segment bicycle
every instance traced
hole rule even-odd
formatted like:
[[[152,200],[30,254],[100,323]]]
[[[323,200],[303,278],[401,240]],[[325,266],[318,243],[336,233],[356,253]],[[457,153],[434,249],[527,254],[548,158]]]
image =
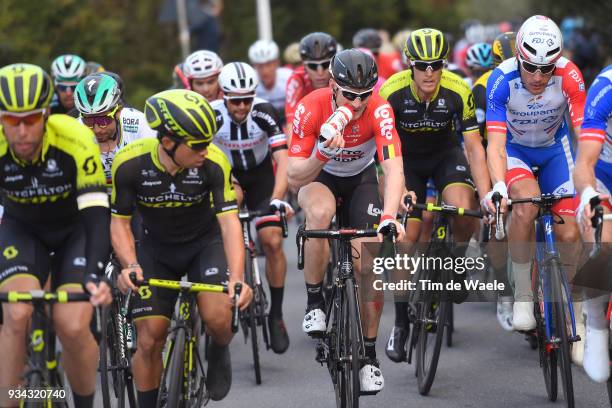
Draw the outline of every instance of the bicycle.
[[[309,238],[333,239],[338,241],[337,272],[331,291],[331,295],[326,300],[326,330],[322,337],[317,339],[316,352],[316,361],[322,364],[326,363],[334,386],[337,408],[357,408],[359,404],[359,396],[375,394],[361,391],[359,375],[361,364],[365,359],[365,352],[358,295],[358,287],[355,281],[353,266],[351,240],[356,238],[371,237],[376,237],[378,232],[374,229],[351,229],[345,228],[321,230],[306,230],[304,225],[300,225],[296,237],[296,241],[298,249],[298,269],[302,270],[304,266],[304,243]],[[394,227],[389,233],[395,237]]]
[[[434,268],[422,265],[415,273],[416,290],[410,292],[409,299],[409,319],[413,326],[410,336],[409,344],[408,363],[412,363],[412,355],[415,351],[416,363],[416,371],[419,393],[426,396],[432,387],[437,369],[445,328],[447,335],[447,346],[452,346],[452,333],[454,329],[453,316],[453,303],[447,285],[451,280],[451,272],[445,268],[436,266],[434,261]],[[443,259],[447,257],[452,257],[453,240],[451,226],[449,217],[455,215],[482,218],[481,212],[443,204],[437,205],[430,203],[424,204],[412,203],[410,197],[406,197],[405,202],[406,206],[438,213],[434,220],[430,241],[425,251],[423,259]]]
[[[216,285],[159,279],[153,279],[137,280],[135,273],[130,273],[130,279],[135,286],[150,286],[178,291],[177,307],[172,318],[173,323],[170,328],[163,363],[163,368],[156,408],[176,408],[201,407],[208,403],[209,397],[206,387],[206,377],[199,348],[200,342],[200,335],[204,332],[201,319],[197,310],[196,294],[202,292],[228,293],[227,285]],[[232,332],[236,332],[238,328],[238,308],[234,306],[232,313]],[[234,303],[238,300],[243,286],[237,282],[235,286]]]
[[[34,309],[32,314],[27,347],[27,369],[24,375],[24,383],[21,389],[36,391],[26,393],[26,398],[20,401],[20,407],[37,408],[56,406],[68,408],[66,391],[63,380],[63,374],[59,368],[58,364],[61,354],[56,348],[56,337],[53,328],[52,312],[53,308],[49,308],[47,313],[46,306],[58,303],[63,304],[70,302],[88,302],[90,297],[89,293],[79,293],[62,291],[52,292],[46,292],[42,290],[18,291],[12,291],[0,293],[0,303],[17,303],[24,302],[31,303]]]
[[[268,299],[264,290],[257,260],[257,253],[254,242],[251,236],[250,222],[254,219],[258,217],[274,214],[276,210],[262,211],[263,210],[253,211],[244,208],[239,211],[238,216],[242,226],[243,236],[246,253],[245,260],[245,283],[251,287],[253,291],[253,300],[245,311],[241,313],[240,320],[246,342],[250,332],[256,384],[261,385],[261,371],[259,355],[257,327],[261,328],[263,340],[267,350],[270,349],[270,336],[267,324],[268,312]],[[288,235],[288,230],[284,205],[279,210],[280,214],[282,233],[285,239]]]
[[[131,366],[131,357],[135,351],[135,331],[131,316],[131,299],[133,294],[130,288],[124,296],[116,285],[116,266],[110,261],[105,272],[109,281],[114,283],[111,286],[113,301],[111,305],[102,312],[100,351],[100,372],[103,407],[111,408],[111,389],[116,400],[118,408],[124,408],[126,404],[126,393],[129,407],[133,408],[137,406]]]
[[[517,204],[529,203],[539,206],[539,213],[535,221],[536,235],[536,252],[532,267],[532,286],[534,298],[534,312],[536,323],[535,334],[540,361],[548,397],[550,401],[556,401],[558,388],[557,364],[561,373],[563,390],[568,408],[574,408],[574,399],[570,352],[570,343],[580,341],[580,336],[576,335],[576,328],[571,294],[566,276],[562,270],[560,256],[556,246],[553,228],[553,223],[563,223],[562,217],[555,221],[552,206],[561,199],[574,198],[574,194],[542,194],[537,197],[514,199],[508,199],[508,209]],[[496,236],[504,238],[503,228],[499,228],[501,217],[499,210],[502,195],[495,193],[492,201],[496,208]]]

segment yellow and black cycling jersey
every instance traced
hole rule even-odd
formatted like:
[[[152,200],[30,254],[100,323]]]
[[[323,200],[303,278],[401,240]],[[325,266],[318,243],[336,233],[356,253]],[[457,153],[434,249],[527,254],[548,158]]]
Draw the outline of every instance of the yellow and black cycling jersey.
[[[486,88],[489,77],[493,71],[489,70],[478,78],[474,84],[472,90],[474,96],[476,115],[481,135],[486,141],[486,105],[487,101]]]
[[[159,139],[146,138],[137,140],[123,147],[116,155],[112,167],[113,191],[111,197],[111,214],[116,217],[130,217],[136,205],[143,219],[144,232],[157,242],[168,243],[188,242],[203,236],[218,228],[215,216],[237,211],[236,196],[232,181],[231,168],[228,158],[215,146],[210,144],[204,164],[200,168],[182,169],[174,176],[170,175],[160,163],[158,153]]]
[[[409,156],[413,154],[424,155],[442,151],[460,145],[455,129],[455,118],[460,123],[463,134],[478,131],[474,107],[474,100],[471,90],[462,78],[455,74],[444,69],[441,76],[440,84],[430,102],[423,102],[418,98],[410,69],[394,74],[383,85],[380,90],[380,95],[390,103],[394,112],[397,131],[401,140],[403,156]]]
[[[4,217],[12,218],[39,229],[68,225],[77,222],[79,209],[98,204],[99,196],[90,193],[106,192],[106,183],[99,150],[92,131],[72,117],[60,114],[53,114],[46,120],[41,156],[35,163],[27,163],[17,158],[10,149],[2,127],[0,127],[0,187],[3,191],[4,199]],[[102,206],[109,206],[106,198]]]

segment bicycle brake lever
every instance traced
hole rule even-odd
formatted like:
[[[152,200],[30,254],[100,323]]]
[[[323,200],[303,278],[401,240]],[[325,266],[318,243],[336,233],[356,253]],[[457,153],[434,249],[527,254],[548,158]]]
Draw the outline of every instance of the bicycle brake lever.
[[[242,289],[242,284],[239,282],[237,282],[234,287],[234,304],[232,310],[232,318],[231,327],[232,333],[236,333],[238,331],[239,315],[239,309],[237,305],[238,300],[240,296]]]

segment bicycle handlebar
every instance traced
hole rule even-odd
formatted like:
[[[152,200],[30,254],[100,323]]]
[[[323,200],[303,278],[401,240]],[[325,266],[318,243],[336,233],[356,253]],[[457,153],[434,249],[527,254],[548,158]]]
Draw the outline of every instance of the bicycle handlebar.
[[[87,302],[88,302],[91,296],[87,293],[81,292],[69,292],[60,290],[56,292],[46,292],[43,290],[32,290],[30,291],[12,291],[0,293],[0,302],[5,303],[15,303],[24,302],[41,301],[49,303]]]
[[[276,208],[271,206],[268,210],[252,210],[244,209],[239,211],[238,215],[240,222],[249,222],[256,218],[271,215],[275,215],[277,210]],[[283,237],[286,238],[288,237],[288,228],[286,216],[286,209],[284,205],[281,205],[279,209],[282,232]]]
[[[430,212],[440,212],[444,214],[451,215],[468,216],[478,218],[483,218],[483,213],[480,211],[472,210],[460,207],[451,206],[443,203],[439,206],[432,203],[421,204],[419,203],[412,203],[412,200],[410,196],[406,196],[404,202],[406,206]]]
[[[500,209],[501,207],[502,194],[498,192],[494,192],[491,199],[495,207],[496,225],[495,238],[500,241],[505,237],[505,233],[502,216]]]
[[[508,199],[507,204],[510,209],[515,204],[530,203],[534,204],[540,207],[548,207],[563,199],[574,198],[574,194],[561,194],[549,193],[547,194],[541,194],[540,196],[524,198],[514,199]]]

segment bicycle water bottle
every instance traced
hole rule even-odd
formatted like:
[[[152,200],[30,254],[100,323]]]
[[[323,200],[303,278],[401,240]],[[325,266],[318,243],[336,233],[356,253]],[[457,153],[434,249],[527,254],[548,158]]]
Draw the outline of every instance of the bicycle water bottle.
[[[342,134],[343,131],[347,124],[353,119],[354,109],[349,103],[337,109],[320,128],[320,134],[322,138],[326,141],[334,137],[338,133]]]

